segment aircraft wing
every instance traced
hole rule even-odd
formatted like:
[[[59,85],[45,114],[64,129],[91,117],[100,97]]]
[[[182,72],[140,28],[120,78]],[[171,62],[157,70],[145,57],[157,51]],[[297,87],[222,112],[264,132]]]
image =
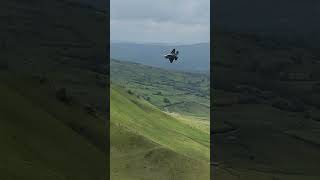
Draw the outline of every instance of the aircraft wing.
[[[175,50],[174,48],[171,52],[171,54],[175,54]]]

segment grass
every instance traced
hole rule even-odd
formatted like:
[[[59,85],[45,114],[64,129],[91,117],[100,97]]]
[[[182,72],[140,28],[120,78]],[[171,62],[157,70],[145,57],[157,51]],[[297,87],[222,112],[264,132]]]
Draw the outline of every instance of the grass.
[[[210,174],[209,169],[209,160],[210,156],[209,147],[209,133],[204,129],[196,127],[184,121],[175,118],[163,112],[145,100],[133,94],[129,94],[125,89],[115,85],[111,85],[111,179],[187,179],[200,179],[209,179]]]
[[[174,113],[168,113],[169,115],[182,122],[182,123],[186,123],[192,127],[199,129],[208,133],[209,135],[210,129],[210,121],[209,121],[205,118],[204,118],[193,116],[181,115],[183,114],[176,113],[172,112]]]

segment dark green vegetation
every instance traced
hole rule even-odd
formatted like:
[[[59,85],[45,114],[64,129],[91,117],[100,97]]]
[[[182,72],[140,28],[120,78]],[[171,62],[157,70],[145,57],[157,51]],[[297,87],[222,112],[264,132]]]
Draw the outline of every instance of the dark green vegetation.
[[[111,179],[126,179],[130,180],[141,179],[157,179],[161,180],[174,179],[197,180],[207,180],[210,176],[210,169],[209,160],[210,156],[209,123],[209,76],[205,74],[196,74],[171,71],[123,61],[111,60],[110,68],[111,72],[111,173]]]
[[[209,74],[202,74],[181,72],[162,69],[123,61],[111,60],[110,67],[111,82],[125,87],[130,92],[139,96],[164,111],[174,112],[185,115],[201,117],[209,120],[209,97],[210,93],[209,86]]]
[[[209,179],[210,172],[209,161],[209,131],[198,127],[195,119],[192,124],[178,119],[164,113],[145,100],[129,93],[124,89],[113,84],[111,87],[111,173],[111,179],[116,180],[132,180],[145,179],[160,180],[174,179],[197,180],[205,180]]]
[[[251,180],[310,180],[315,180],[320,178],[319,168],[320,164],[320,125],[319,118],[320,108],[319,93],[318,89],[320,80],[319,72],[320,66],[320,55],[317,50],[303,48],[277,42],[249,34],[221,33],[217,32],[215,36],[214,63],[214,73],[213,78],[215,90],[213,91],[214,105],[212,139],[214,143],[213,156],[214,162],[212,166],[214,172],[214,178],[218,180],[231,180],[236,179]]]
[[[99,10],[73,0],[23,1],[19,0],[1,1],[0,12],[1,24],[0,42],[1,46],[0,71],[0,147],[1,151],[0,158],[0,179],[20,180],[24,179],[41,180],[53,180],[62,179],[79,180],[106,179],[107,174],[106,137],[105,113],[106,103],[106,75],[102,72],[106,70],[105,63],[105,41],[101,38],[107,29],[95,27],[105,27],[105,13]]]

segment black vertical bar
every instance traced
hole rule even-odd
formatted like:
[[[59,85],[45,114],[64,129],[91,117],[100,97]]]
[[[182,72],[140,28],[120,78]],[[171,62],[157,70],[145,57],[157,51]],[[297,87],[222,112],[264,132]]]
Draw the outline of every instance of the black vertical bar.
[[[107,112],[107,120],[106,124],[107,136],[107,147],[106,151],[107,159],[106,164],[107,162],[107,175],[106,179],[109,180],[110,178],[110,0],[107,0],[107,11],[106,9],[107,22],[105,26],[106,28],[106,50],[105,48],[106,54],[106,59],[105,59],[107,64],[106,68],[107,72],[107,92],[106,90],[107,96],[107,104],[106,108]]]

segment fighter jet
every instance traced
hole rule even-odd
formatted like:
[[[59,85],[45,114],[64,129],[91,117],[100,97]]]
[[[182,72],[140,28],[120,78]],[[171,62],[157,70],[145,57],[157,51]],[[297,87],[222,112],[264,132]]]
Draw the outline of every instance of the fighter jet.
[[[173,49],[170,54],[165,55],[164,57],[167,59],[169,59],[170,63],[174,62],[173,61],[173,60],[177,60],[178,58],[179,51],[177,51],[174,49]]]

